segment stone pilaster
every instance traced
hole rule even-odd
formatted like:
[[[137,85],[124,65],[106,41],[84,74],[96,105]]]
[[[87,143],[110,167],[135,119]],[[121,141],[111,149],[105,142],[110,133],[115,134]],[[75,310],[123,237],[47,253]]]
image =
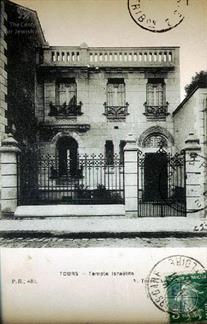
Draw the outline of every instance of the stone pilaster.
[[[136,142],[133,136],[134,135],[129,134],[127,140],[126,139],[126,144],[124,148],[124,172],[125,180],[124,184],[125,188],[125,207],[126,213],[129,212],[137,212],[137,191],[138,193],[137,186],[137,151],[137,147]]]
[[[0,149],[1,159],[1,178],[2,176],[1,182],[2,186],[1,191],[1,209],[2,215],[9,215],[13,214],[17,206],[17,154],[21,151],[17,146],[17,141],[9,134],[7,138],[2,141],[2,145]]]

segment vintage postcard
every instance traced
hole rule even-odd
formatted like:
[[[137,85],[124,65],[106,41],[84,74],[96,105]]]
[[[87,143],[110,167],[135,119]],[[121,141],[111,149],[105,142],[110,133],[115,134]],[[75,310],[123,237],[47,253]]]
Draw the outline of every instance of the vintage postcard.
[[[97,324],[110,323],[123,324],[134,323],[138,324],[151,323],[207,323],[207,276],[206,271],[207,259],[206,248],[168,248],[164,249],[154,248],[125,248],[109,249],[103,248],[79,249],[10,249],[4,248],[1,254],[2,265],[1,270],[2,322],[19,324],[36,323],[86,323]]]
[[[2,323],[38,323],[156,323],[207,322],[206,293],[207,213],[207,0],[0,0],[0,109],[1,113],[0,142],[0,212],[1,281],[2,297]],[[133,273],[119,280],[111,274],[116,271]],[[92,278],[91,272],[108,272],[105,278]],[[66,307],[66,299],[71,310],[60,317],[61,309]],[[180,262],[186,268],[182,271],[171,266]],[[54,266],[47,271],[45,264],[47,257]],[[25,261],[27,255],[36,258],[34,263]],[[64,286],[64,297],[58,296],[56,301],[55,290],[60,294]],[[53,309],[48,313],[39,311],[44,307]],[[49,292],[54,296],[46,303]],[[108,261],[113,255],[113,267]],[[67,273],[78,273],[77,278]],[[100,292],[105,287],[105,298]],[[30,316],[26,310],[32,308]],[[93,266],[89,261],[93,257]],[[23,305],[27,305],[23,314]]]

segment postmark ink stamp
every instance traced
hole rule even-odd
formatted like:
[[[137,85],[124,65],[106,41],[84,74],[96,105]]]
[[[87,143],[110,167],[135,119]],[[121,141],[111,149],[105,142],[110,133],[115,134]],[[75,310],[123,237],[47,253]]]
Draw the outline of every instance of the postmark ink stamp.
[[[189,0],[128,0],[128,9],[131,17],[139,27],[140,27],[151,32],[159,33],[166,32],[176,27],[181,24],[185,17],[185,12],[186,8],[189,4]]]
[[[206,301],[202,294],[198,294],[202,289],[206,291],[207,280],[205,268],[199,261],[191,257],[183,255],[171,255],[157,262],[151,270],[146,281],[146,288],[148,296],[156,307],[162,311],[174,315],[180,314],[184,307],[186,307],[186,313],[197,311],[199,307],[206,307],[204,305]],[[192,296],[189,306],[187,304],[184,306],[185,301],[181,297],[185,295],[187,300],[187,287]],[[181,299],[183,304],[181,306]]]

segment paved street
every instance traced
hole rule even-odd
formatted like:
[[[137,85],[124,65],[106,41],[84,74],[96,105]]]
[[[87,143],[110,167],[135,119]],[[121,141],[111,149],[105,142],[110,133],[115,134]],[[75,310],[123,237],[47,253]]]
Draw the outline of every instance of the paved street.
[[[56,237],[46,237],[36,238],[19,236],[17,237],[0,237],[0,247],[16,248],[49,248],[51,247],[56,248],[60,248],[64,247],[69,248],[76,248],[83,247],[81,248],[94,247],[153,247],[207,247],[207,237],[198,237],[190,238],[192,237],[182,238],[169,237],[167,238],[148,238],[144,237],[126,238],[99,238],[87,239],[89,238],[76,239]]]

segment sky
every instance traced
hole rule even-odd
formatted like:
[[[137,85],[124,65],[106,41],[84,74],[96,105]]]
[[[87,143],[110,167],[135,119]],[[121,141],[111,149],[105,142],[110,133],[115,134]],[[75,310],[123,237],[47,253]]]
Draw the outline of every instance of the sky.
[[[167,32],[161,33],[154,33],[143,29],[134,22],[129,13],[128,9],[127,0],[14,0],[12,1],[37,11],[46,40],[52,45],[78,46],[85,41],[90,47],[97,46],[143,47],[146,46],[180,46],[181,97],[183,100],[185,93],[184,86],[190,82],[193,75],[202,70],[207,70],[207,0],[188,0],[188,5],[185,6],[184,19],[181,24]],[[164,12],[166,1],[170,1],[171,6],[178,0],[141,0],[145,6],[151,4],[156,8],[159,16],[159,11]],[[139,0],[132,0],[135,2]]]

